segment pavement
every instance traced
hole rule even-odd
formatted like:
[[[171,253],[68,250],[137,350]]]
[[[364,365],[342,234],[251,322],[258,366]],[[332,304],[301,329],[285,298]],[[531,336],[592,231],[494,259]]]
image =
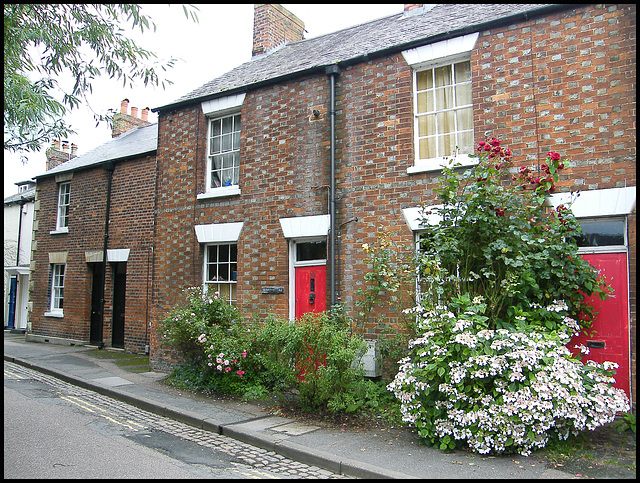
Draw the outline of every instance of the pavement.
[[[249,402],[227,400],[181,392],[163,383],[166,374],[155,372],[134,372],[122,368],[109,359],[96,357],[88,351],[96,351],[94,347],[27,341],[24,334],[17,334],[4,330],[4,359],[111,397],[141,409],[208,431],[214,432],[279,454],[296,461],[328,470],[335,473],[360,478],[385,478],[402,479],[425,478],[511,478],[544,479],[575,478],[576,475],[549,468],[535,454],[529,457],[514,455],[492,457],[459,451],[448,453],[419,444],[414,434],[408,428],[363,430],[320,427],[272,414],[263,406]]]

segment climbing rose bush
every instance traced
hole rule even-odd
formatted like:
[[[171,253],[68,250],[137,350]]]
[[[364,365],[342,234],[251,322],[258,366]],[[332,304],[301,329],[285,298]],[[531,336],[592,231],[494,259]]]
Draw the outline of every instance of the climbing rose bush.
[[[612,422],[619,411],[629,411],[629,401],[624,392],[612,386],[615,363],[601,365],[589,360],[585,364],[572,356],[566,345],[578,327],[576,321],[568,316],[566,303],[557,300],[544,309],[562,319],[557,332],[546,332],[535,329],[545,324],[529,319],[529,314],[519,315],[515,330],[489,329],[482,296],[469,301],[468,296],[454,299],[449,307],[439,306],[427,311],[421,306],[409,310],[418,317],[420,336],[410,342],[410,356],[400,361],[399,372],[388,387],[400,401],[403,420],[416,428],[420,438],[443,449],[452,449],[465,443],[473,450],[481,454],[511,452],[528,455],[535,449],[543,448],[550,438],[566,439],[570,434]],[[534,306],[531,314],[540,313]]]

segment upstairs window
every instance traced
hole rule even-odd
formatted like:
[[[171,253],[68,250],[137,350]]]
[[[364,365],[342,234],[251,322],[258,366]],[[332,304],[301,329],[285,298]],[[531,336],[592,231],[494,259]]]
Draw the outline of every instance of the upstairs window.
[[[427,163],[462,154],[473,154],[473,112],[471,88],[471,68],[470,61],[462,61],[414,72],[415,98],[415,123],[417,164]]]
[[[224,117],[217,118],[209,120],[208,151],[207,176],[207,191],[228,187],[238,187],[239,183],[240,148],[241,116],[237,114]]]
[[[479,32],[452,38],[406,50],[401,53],[413,72],[413,91],[415,159],[414,166],[409,167],[407,173],[413,173],[440,170],[452,160],[458,165],[467,166],[476,164],[477,160],[469,155],[474,155],[472,88],[472,64],[473,52],[479,37]]]
[[[56,231],[68,231],[69,206],[70,204],[70,182],[64,182],[59,184],[58,197],[58,207],[57,214]]]

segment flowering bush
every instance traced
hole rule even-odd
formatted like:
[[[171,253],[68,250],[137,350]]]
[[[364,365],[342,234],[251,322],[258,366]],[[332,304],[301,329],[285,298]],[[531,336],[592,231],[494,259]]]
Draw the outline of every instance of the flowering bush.
[[[409,343],[410,355],[400,361],[400,370],[388,387],[400,401],[404,421],[415,425],[421,438],[446,450],[466,443],[472,450],[482,453],[520,452],[525,455],[545,446],[550,437],[566,438],[572,432],[596,427],[613,420],[617,412],[630,410],[625,392],[612,387],[615,364],[599,364],[574,358],[566,347],[572,335],[589,326],[593,311],[584,298],[595,293],[604,299],[610,291],[595,269],[579,256],[575,238],[581,228],[569,208],[562,206],[550,211],[546,199],[565,164],[558,153],[549,152],[538,177],[530,166],[512,167],[511,153],[496,138],[478,143],[479,163],[463,173],[455,172],[453,165],[444,169],[440,187],[435,189],[442,203],[437,210],[442,218],[438,225],[428,225],[425,215],[421,255],[418,261],[420,304],[409,312],[416,316],[419,336]]]
[[[448,307],[438,306],[429,311],[420,306],[410,310],[419,317],[420,337],[410,342],[411,356],[401,360],[398,374],[388,387],[400,401],[403,420],[415,426],[421,438],[444,449],[452,449],[465,443],[473,450],[482,453],[518,452],[525,455],[545,446],[550,437],[567,438],[571,432],[594,428],[612,421],[618,411],[629,411],[628,399],[623,391],[612,387],[615,364],[600,365],[592,361],[583,364],[573,357],[565,345],[578,327],[576,321],[567,315],[566,304],[556,301],[545,310],[559,315],[562,320],[553,332],[539,330],[540,324],[528,314],[517,316],[515,330],[489,329],[483,298],[464,296],[452,299]]]
[[[479,163],[463,173],[456,172],[452,166],[444,168],[441,183],[435,190],[442,204],[440,208],[424,210],[422,242],[422,290],[434,300],[466,293],[484,295],[493,329],[509,324],[516,307],[529,310],[532,302],[544,307],[552,300],[564,300],[572,317],[585,327],[590,325],[592,307],[584,303],[586,297],[595,294],[604,299],[607,295],[607,287],[595,269],[579,256],[574,237],[580,233],[580,226],[570,210],[563,205],[552,211],[545,201],[565,164],[558,153],[550,152],[541,167],[544,176],[534,176],[530,166],[514,167],[511,151],[502,147],[496,138],[479,143]],[[425,217],[436,210],[443,219],[438,225],[428,225]],[[429,270],[436,267],[438,276],[434,279]],[[550,330],[554,329],[549,320],[544,320]]]
[[[352,363],[365,352],[366,345],[362,339],[350,333],[351,321],[336,307],[331,313],[307,314],[295,322],[269,317],[263,322],[243,323],[236,308],[217,296],[204,293],[201,288],[186,289],[186,305],[177,307],[160,323],[165,345],[178,350],[184,356],[186,364],[175,368],[171,378],[176,385],[198,390],[203,389],[220,392],[240,394],[250,397],[272,395],[281,392],[295,390],[298,404],[305,409],[327,409],[334,412],[361,405],[351,395],[360,391],[364,398],[370,398],[366,393],[366,384],[360,370]],[[362,405],[371,404],[365,400]]]
[[[229,389],[241,378],[245,376],[245,363],[250,345],[250,330],[242,324],[238,310],[216,294],[205,293],[201,287],[185,288],[186,305],[178,308],[166,316],[161,325],[164,343],[179,350],[185,358],[187,363],[200,369],[201,377],[208,379],[208,384],[211,389],[221,390]]]

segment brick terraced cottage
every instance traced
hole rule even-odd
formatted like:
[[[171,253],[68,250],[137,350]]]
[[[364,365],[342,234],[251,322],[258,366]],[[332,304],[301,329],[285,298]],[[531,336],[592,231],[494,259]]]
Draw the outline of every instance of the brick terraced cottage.
[[[257,4],[255,8],[253,59],[171,103],[157,108],[159,119],[154,321],[170,309],[182,287],[197,285],[213,287],[248,314],[291,316],[341,303],[353,311],[355,292],[366,269],[361,245],[374,242],[378,230],[397,233],[400,240],[410,243],[418,229],[414,212],[421,202],[430,202],[441,162],[447,155],[469,165],[475,142],[494,135],[508,145],[517,157],[534,165],[551,149],[572,160],[555,191],[586,193],[574,207],[585,221],[597,253],[616,252],[624,317],[620,324],[628,372],[635,364],[635,6],[626,5],[406,5],[405,12],[304,41],[304,23],[279,5]],[[160,366],[165,356],[154,337],[150,356]],[[601,247],[610,223],[615,225],[614,247]],[[366,336],[375,338],[377,329],[370,325]]]
[[[159,114],[154,196],[150,355],[153,368],[167,368],[173,358],[160,344],[156,323],[180,300],[183,287],[205,286],[216,290],[249,317],[271,314],[293,318],[305,312],[322,310],[340,302],[352,313],[356,312],[357,290],[367,269],[362,244],[374,244],[377,232],[395,233],[395,241],[410,245],[419,232],[415,214],[421,203],[432,204],[442,162],[448,157],[469,166],[476,142],[495,135],[513,151],[515,158],[537,167],[551,149],[569,160],[551,201],[559,204],[572,190],[582,193],[573,207],[588,235],[584,254],[616,281],[615,307],[604,307],[600,336],[584,345],[620,362],[619,384],[636,399],[636,267],[635,5],[466,4],[405,6],[404,12],[311,39],[304,39],[304,22],[278,4],[255,4],[253,58],[171,103],[153,109]],[[146,277],[145,255],[133,249],[148,242],[111,244],[111,248],[132,250],[126,266],[128,308],[130,279]],[[63,247],[46,246],[38,232],[38,270],[57,264]],[[47,317],[43,305],[33,306],[34,327],[51,334],[67,320]],[[84,277],[85,305],[89,302],[89,269],[86,258],[78,267]],[[106,172],[93,169],[94,182],[106,185]],[[376,339],[381,328],[369,323],[365,336]],[[88,329],[77,327],[78,337],[86,337]],[[46,284],[47,274],[38,273],[40,284]],[[104,202],[95,212],[104,218]],[[86,256],[84,246],[75,257]]]
[[[113,139],[87,153],[58,164],[50,162],[63,153],[56,149],[48,150],[48,170],[36,178],[37,183],[30,299],[31,308],[27,338],[32,340],[116,347],[142,353],[149,344],[149,333],[153,218],[157,137],[157,125],[147,122],[148,109],[143,110],[139,119],[136,107],[128,113],[128,100],[123,100],[120,113],[114,116]]]

